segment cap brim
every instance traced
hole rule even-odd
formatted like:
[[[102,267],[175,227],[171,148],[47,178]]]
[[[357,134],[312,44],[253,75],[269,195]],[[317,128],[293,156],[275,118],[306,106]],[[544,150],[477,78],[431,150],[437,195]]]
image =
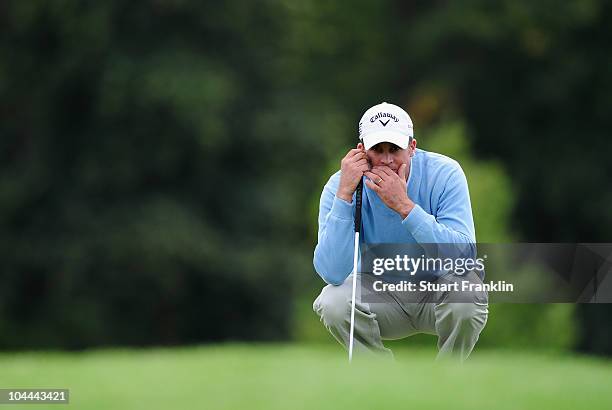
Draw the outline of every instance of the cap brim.
[[[383,142],[388,142],[396,145],[405,150],[408,146],[410,136],[408,135],[392,131],[380,131],[372,133],[363,136],[363,143],[366,150],[368,150],[377,144]]]

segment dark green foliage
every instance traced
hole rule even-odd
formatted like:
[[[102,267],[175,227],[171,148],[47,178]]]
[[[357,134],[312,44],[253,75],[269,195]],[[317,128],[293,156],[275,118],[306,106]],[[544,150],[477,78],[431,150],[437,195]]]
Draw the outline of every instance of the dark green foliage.
[[[428,63],[432,69],[418,80],[443,84],[452,91],[452,98],[472,130],[473,145],[477,154],[501,159],[516,188],[517,197],[511,225],[519,228],[524,240],[530,242],[609,242],[612,234],[612,189],[612,161],[607,160],[612,152],[612,140],[607,130],[612,129],[612,117],[608,112],[612,102],[612,87],[610,42],[612,38],[612,3],[594,0],[560,2],[549,1],[457,2],[418,17],[417,27],[405,36],[421,40],[404,49],[407,63],[418,67]],[[611,321],[603,318],[612,316],[611,304],[580,307],[578,321],[582,327],[579,338],[581,347],[588,351],[612,354]]]
[[[308,202],[320,186],[320,170],[339,149],[355,138],[354,115],[372,96],[362,83],[372,82],[388,48],[380,46],[334,5],[286,4],[278,1],[205,3],[173,1],[80,3],[58,2],[6,2],[0,15],[0,115],[0,216],[2,260],[0,299],[0,348],[79,347],[103,344],[137,344],[180,343],[231,339],[260,340],[285,339],[289,334],[295,284],[313,275],[309,258],[313,239]],[[383,9],[364,2],[356,15],[367,24],[371,8],[380,26]],[[368,58],[356,47],[366,47]],[[348,103],[338,104],[340,96]]]
[[[47,2],[8,1],[0,5],[0,274],[0,348],[66,347],[77,348],[101,344],[165,344],[233,339],[268,340],[289,338],[294,295],[315,277],[310,261],[315,240],[313,207],[330,164],[355,143],[356,120],[365,108],[384,99],[407,107],[415,119],[417,139],[428,126],[457,118],[465,120],[476,154],[502,160],[518,194],[511,225],[529,241],[608,241],[612,227],[608,128],[612,88],[609,74],[610,4],[598,1],[552,2],[505,1],[435,2],[358,1],[343,5],[326,1],[191,2],[178,0],[81,2],[59,0]],[[584,337],[598,342],[587,349],[609,352],[610,340],[596,332],[603,322],[585,322]]]

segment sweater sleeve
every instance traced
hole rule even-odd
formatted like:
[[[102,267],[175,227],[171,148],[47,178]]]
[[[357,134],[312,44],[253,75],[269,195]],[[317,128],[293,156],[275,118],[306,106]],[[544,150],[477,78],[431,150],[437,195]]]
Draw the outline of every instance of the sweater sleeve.
[[[416,204],[412,210],[402,222],[405,228],[409,230],[417,242],[432,244],[466,244],[466,246],[461,246],[463,254],[475,255],[475,231],[466,176],[458,164],[450,173],[440,195],[435,216],[428,213],[420,206]]]
[[[316,271],[327,284],[340,285],[351,273],[353,268],[354,238],[354,199],[349,203],[335,196],[337,188],[337,178],[332,177],[325,187],[321,195],[318,222],[319,226],[318,233],[318,242],[315,248],[313,263]]]

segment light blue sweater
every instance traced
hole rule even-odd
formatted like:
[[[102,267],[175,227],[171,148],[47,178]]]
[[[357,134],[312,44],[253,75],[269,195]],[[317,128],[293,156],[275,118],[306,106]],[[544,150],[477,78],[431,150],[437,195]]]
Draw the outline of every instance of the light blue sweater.
[[[469,194],[466,178],[460,166],[455,160],[440,154],[417,149],[412,159],[407,187],[408,196],[416,205],[405,219],[384,204],[377,194],[364,184],[362,200],[362,228],[359,242],[372,244],[383,243],[467,243],[471,253],[475,252],[475,234]],[[318,241],[314,253],[314,267],[318,274],[329,284],[340,285],[353,271],[355,197],[351,204],[335,196],[340,180],[340,170],[329,178],[320,198]]]

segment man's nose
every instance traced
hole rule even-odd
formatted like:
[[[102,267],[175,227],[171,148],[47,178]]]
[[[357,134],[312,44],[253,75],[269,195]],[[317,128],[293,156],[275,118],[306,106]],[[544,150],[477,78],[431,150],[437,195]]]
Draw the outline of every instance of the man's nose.
[[[386,165],[388,165],[392,163],[393,159],[391,154],[390,153],[386,153],[382,155],[382,163]]]

